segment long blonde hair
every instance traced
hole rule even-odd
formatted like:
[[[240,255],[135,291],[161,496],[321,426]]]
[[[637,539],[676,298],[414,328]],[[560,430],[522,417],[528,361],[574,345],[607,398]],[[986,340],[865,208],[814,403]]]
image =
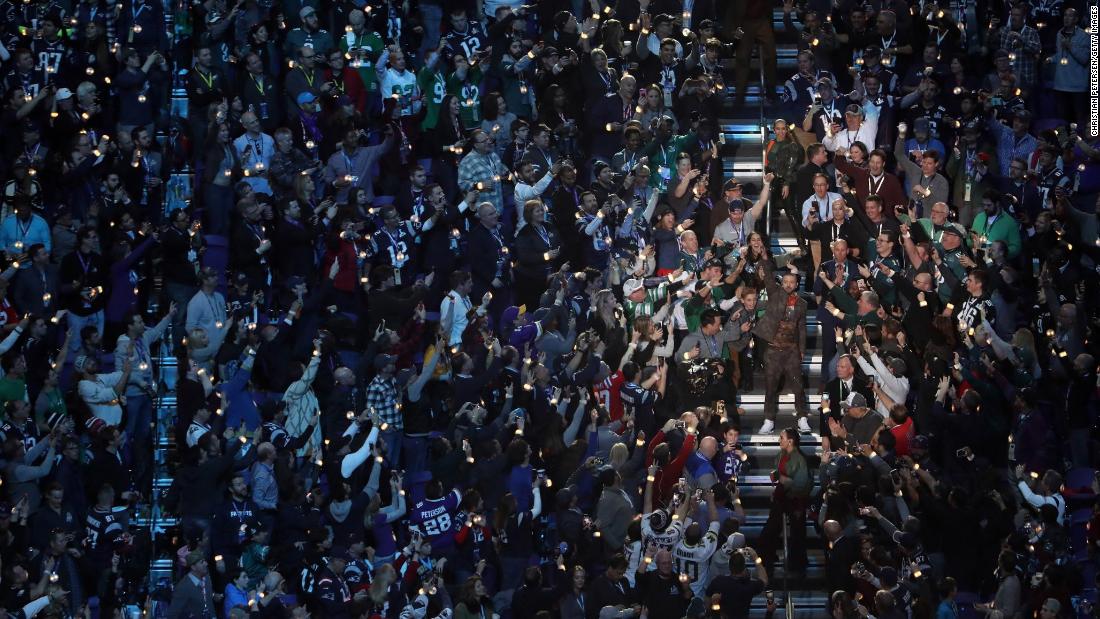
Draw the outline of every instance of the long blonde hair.
[[[621,470],[629,459],[629,451],[625,444],[621,443],[616,443],[611,447],[609,458],[609,462],[616,471]]]
[[[390,564],[384,564],[377,569],[374,578],[370,586],[369,595],[373,603],[377,605],[381,605],[385,603],[388,596],[388,590],[391,584],[396,581],[396,573],[394,567]]]

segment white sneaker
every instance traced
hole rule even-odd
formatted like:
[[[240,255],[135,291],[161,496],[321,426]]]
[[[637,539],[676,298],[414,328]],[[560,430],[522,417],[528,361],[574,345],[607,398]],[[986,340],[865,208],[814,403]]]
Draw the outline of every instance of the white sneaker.
[[[797,426],[799,431],[802,433],[809,434],[813,432],[808,422],[807,418],[803,416],[798,418]]]
[[[765,420],[762,426],[758,432],[758,434],[769,435],[774,433],[774,422],[771,420]]]

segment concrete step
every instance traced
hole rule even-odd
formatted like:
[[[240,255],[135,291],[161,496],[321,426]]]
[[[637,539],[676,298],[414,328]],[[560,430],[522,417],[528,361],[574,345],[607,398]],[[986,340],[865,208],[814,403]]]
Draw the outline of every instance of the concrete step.
[[[767,514],[765,510],[760,510],[764,513],[756,520],[751,519],[741,526],[740,530],[750,542],[759,538],[767,520]],[[807,540],[818,540],[818,531],[808,520],[805,524]]]
[[[740,155],[736,157],[728,156],[722,158],[723,172],[725,177],[735,176],[744,183],[751,178],[757,182],[763,177],[764,167],[762,158],[759,154],[747,155]]]

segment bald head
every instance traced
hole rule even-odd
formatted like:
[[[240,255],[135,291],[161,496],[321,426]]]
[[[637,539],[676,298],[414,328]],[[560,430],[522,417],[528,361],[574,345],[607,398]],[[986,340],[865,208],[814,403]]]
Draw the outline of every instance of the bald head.
[[[842,533],[843,529],[839,522],[835,520],[828,520],[824,522],[823,527],[826,537],[830,541],[834,541],[840,538]]]
[[[847,241],[843,239],[836,239],[831,245],[831,249],[834,260],[841,262],[847,259],[849,252],[849,247]]]
[[[713,458],[716,455],[718,446],[715,437],[707,436],[700,441],[699,452],[705,456],[709,460]]]
[[[347,367],[341,366],[334,371],[333,376],[336,382],[342,385],[348,386],[353,384],[355,381],[355,375],[353,371]]]
[[[930,291],[932,287],[933,281],[931,275],[927,273],[918,273],[914,279],[914,284],[917,289],[924,291]]]
[[[1074,367],[1077,372],[1083,374],[1095,368],[1096,363],[1094,358],[1091,354],[1085,353],[1080,353],[1074,360]]]
[[[491,203],[487,202],[481,202],[478,206],[477,214],[479,218],[484,218],[496,212],[495,206]]]

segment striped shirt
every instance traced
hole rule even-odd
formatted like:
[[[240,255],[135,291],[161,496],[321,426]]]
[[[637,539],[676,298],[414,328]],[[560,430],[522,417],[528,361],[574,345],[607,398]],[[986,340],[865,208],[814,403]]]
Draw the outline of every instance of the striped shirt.
[[[668,283],[662,283],[655,287],[645,289],[645,296],[643,300],[637,302],[627,299],[624,302],[624,308],[628,321],[628,328],[632,330],[633,320],[639,316],[653,316],[659,303],[665,299]]]

